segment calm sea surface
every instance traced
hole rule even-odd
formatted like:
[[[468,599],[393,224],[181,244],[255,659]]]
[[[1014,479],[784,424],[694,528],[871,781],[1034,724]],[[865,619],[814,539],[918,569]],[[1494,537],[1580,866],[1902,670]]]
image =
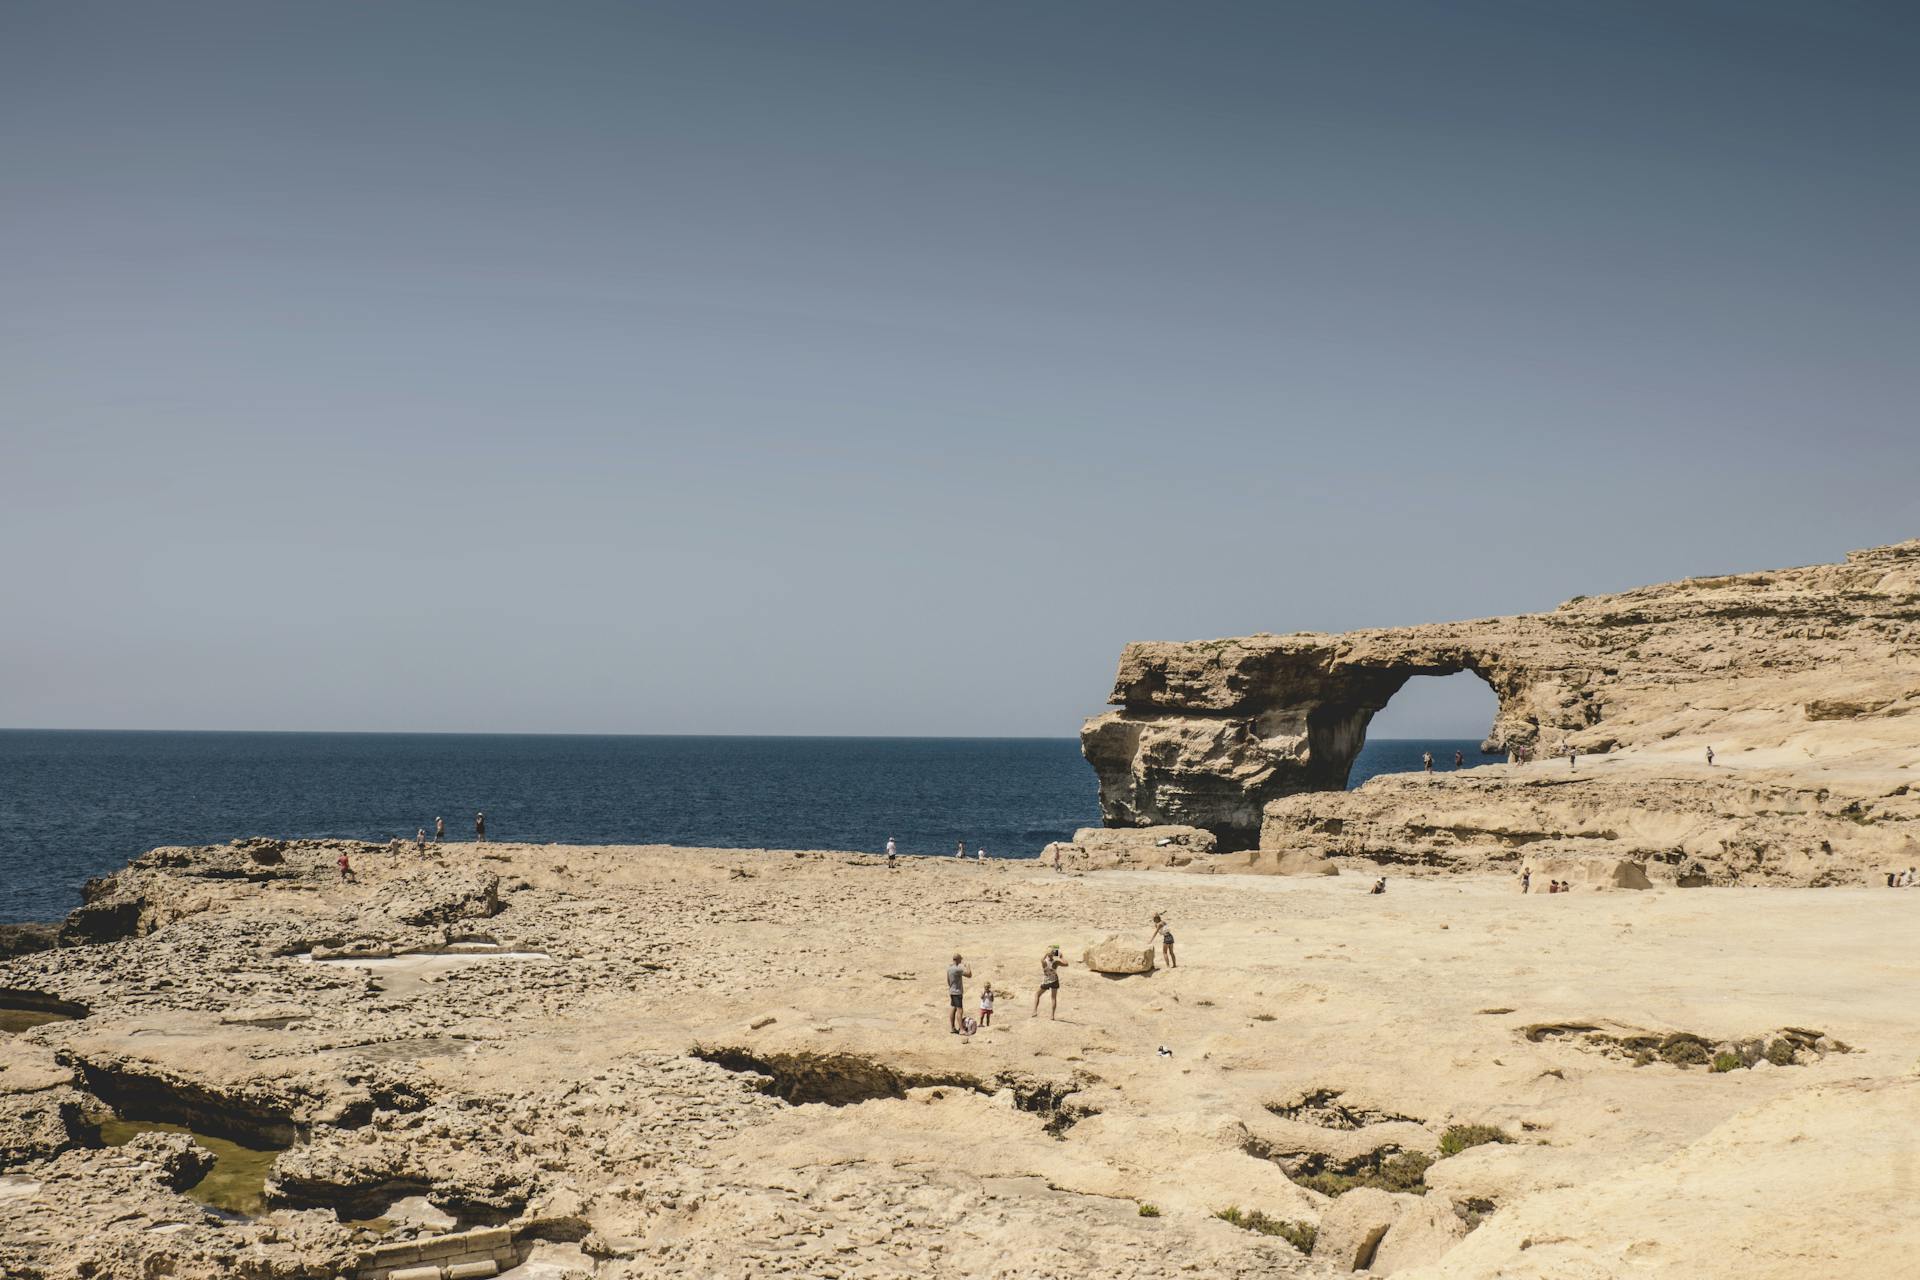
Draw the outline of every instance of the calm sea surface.
[[[244,836],[390,838],[446,818],[449,839],[470,839],[475,809],[486,810],[490,839],[523,841],[655,843],[707,846],[881,850],[890,834],[905,853],[943,854],[961,838],[995,856],[1026,857],[1098,819],[1095,779],[1073,739],[937,739],[116,732],[0,730],[0,922],[57,918],[77,904],[82,883],[157,845],[209,843]],[[1443,769],[1461,749],[1470,765],[1486,761],[1474,741],[1380,740],[1367,743],[1354,769],[1353,786],[1374,774],[1419,768],[1421,751],[1431,749]]]

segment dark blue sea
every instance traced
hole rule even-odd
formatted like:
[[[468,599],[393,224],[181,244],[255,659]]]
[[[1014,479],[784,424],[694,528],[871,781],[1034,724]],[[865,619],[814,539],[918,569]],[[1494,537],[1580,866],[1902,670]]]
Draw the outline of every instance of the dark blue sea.
[[[406,838],[444,815],[449,839],[470,839],[475,810],[487,811],[489,838],[507,841],[657,843],[729,847],[881,849],[891,834],[905,853],[950,854],[957,839],[1001,857],[1030,857],[1047,843],[1099,822],[1095,780],[1073,739],[962,739],[135,732],[0,730],[0,922],[56,919],[78,903],[81,884],[154,846],[219,842],[240,836]],[[1456,748],[1481,764],[1477,741],[1381,740],[1365,745],[1351,785],[1382,772],[1418,769],[1423,749],[1449,768]]]

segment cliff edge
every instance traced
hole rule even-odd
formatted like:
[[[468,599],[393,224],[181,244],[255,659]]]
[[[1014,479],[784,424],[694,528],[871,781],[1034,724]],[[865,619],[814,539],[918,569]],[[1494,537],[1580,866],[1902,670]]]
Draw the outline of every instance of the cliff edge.
[[[1255,847],[1453,868],[1597,854],[1666,863],[1680,876],[1731,882],[1847,883],[1920,860],[1920,802],[1908,790],[1920,764],[1920,640],[1920,539],[1851,553],[1842,563],[1690,580],[1571,600],[1548,613],[1331,634],[1300,633],[1178,643],[1132,643],[1122,652],[1109,711],[1083,726],[1082,751],[1099,776],[1103,820],[1109,827],[1180,824],[1209,829],[1226,849]],[[1344,791],[1369,721],[1412,676],[1476,672],[1499,698],[1487,748],[1534,761],[1429,775],[1390,775]]]

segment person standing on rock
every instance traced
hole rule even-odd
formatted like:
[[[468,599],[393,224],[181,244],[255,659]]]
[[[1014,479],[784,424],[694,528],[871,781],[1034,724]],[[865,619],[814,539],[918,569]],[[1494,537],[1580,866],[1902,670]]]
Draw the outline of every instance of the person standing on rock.
[[[1429,773],[1433,772],[1433,757],[1431,751],[1427,751],[1423,753],[1423,768],[1424,772]]]
[[[885,852],[889,860],[895,859],[897,852],[896,843],[894,838],[891,835],[886,843]]]
[[[483,844],[486,840],[485,816],[483,811],[476,813],[475,826],[476,842]]]
[[[416,830],[416,851],[420,853],[424,853],[426,842],[426,833],[424,828],[420,828]]]
[[[1034,1002],[1033,1016],[1037,1017],[1041,998],[1051,993],[1050,1020],[1057,1019],[1057,1005],[1060,982],[1057,969],[1068,965],[1061,955],[1060,948],[1056,945],[1050,947],[1041,959],[1041,983]]]
[[[964,1006],[964,980],[971,975],[970,968],[965,965],[962,955],[955,953],[946,972],[950,1001],[950,1033],[963,1034]]]
[[[1159,912],[1153,916],[1153,932],[1150,936],[1149,947],[1151,948],[1156,938],[1161,942],[1165,963],[1170,968],[1177,967],[1174,946],[1174,934]]]
[[[965,849],[964,840],[956,842],[956,848],[955,859],[964,859],[965,855]]]
[[[443,817],[437,816],[435,820],[434,839],[436,843],[443,841],[445,829]]]
[[[1570,772],[1577,772],[1577,750],[1570,745],[1567,747],[1570,767]]]
[[[1523,894],[1530,894],[1531,874],[1530,867],[1524,868],[1521,879],[1522,891]]]
[[[1711,745],[1707,745],[1705,753],[1706,761],[1710,767],[1714,766],[1715,754]]]
[[[337,856],[337,865],[340,878],[343,883],[357,883],[357,876],[351,867],[348,853],[344,850]]]

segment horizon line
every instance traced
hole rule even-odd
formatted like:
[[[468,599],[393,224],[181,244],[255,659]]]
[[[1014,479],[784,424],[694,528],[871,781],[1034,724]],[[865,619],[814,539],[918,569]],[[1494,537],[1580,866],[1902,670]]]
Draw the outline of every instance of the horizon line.
[[[852,741],[1079,741],[1078,735],[1002,734],[933,734],[636,732],[523,730],[286,729],[168,728],[0,726],[0,734],[26,733],[99,734],[237,734],[337,736],[514,737],[745,739],[839,740]],[[1363,741],[1484,741],[1485,734],[1470,734],[1455,738],[1436,733],[1411,736],[1363,735]]]

